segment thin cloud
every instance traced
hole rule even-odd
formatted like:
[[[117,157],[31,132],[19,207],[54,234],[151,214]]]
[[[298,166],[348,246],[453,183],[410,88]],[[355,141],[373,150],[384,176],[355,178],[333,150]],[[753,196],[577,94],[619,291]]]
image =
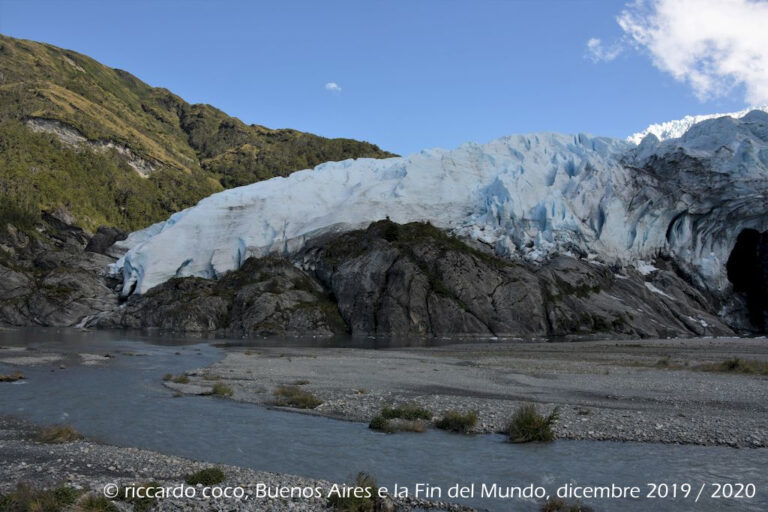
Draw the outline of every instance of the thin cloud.
[[[324,85],[326,91],[335,93],[339,93],[343,90],[342,89],[336,82],[329,82]]]
[[[613,60],[623,52],[624,48],[621,41],[611,45],[605,45],[600,38],[592,38],[587,41],[587,57],[591,59],[594,62],[608,62]]]
[[[699,99],[703,100],[726,95],[736,87],[744,86],[747,103],[756,104],[768,103],[768,2],[759,0],[637,0],[627,5],[616,20],[631,44],[642,51],[647,51],[656,67],[670,74],[677,80],[688,84]],[[599,51],[602,47],[600,41],[596,40],[595,46]]]

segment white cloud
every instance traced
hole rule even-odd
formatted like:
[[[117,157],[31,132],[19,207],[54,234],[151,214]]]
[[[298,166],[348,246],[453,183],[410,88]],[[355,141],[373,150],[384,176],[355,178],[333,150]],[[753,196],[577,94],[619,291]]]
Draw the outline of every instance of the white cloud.
[[[325,84],[325,89],[328,91],[335,93],[339,93],[343,90],[342,89],[336,82],[329,82]]]
[[[603,44],[602,40],[598,38],[590,38],[587,43],[587,57],[595,62],[604,61],[608,62],[613,60],[621,54],[624,49],[622,43],[620,42],[610,45]]]
[[[638,0],[625,6],[617,21],[634,46],[649,52],[655,66],[682,82],[688,83],[699,98],[704,99],[725,95],[735,87],[744,85],[747,101],[752,104],[768,103],[768,2],[764,0]],[[601,48],[600,40],[596,40],[595,47]]]

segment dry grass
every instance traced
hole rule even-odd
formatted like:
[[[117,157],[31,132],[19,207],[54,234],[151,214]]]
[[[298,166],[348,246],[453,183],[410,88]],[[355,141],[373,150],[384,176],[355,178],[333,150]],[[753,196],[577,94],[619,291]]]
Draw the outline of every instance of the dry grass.
[[[416,405],[409,404],[397,407],[384,407],[379,414],[374,417],[369,424],[370,429],[391,433],[398,432],[422,432],[426,431],[427,424],[432,418],[432,413],[426,409]]]
[[[54,511],[63,510],[75,503],[81,492],[70,487],[61,487],[53,489],[40,489],[27,484],[19,483],[16,488],[6,494],[0,496],[0,511],[7,512]]]
[[[186,477],[186,483],[189,485],[195,485],[200,484],[204,486],[211,486],[216,485],[224,481],[225,476],[222,470],[217,467],[211,467],[199,471]]]
[[[82,439],[84,437],[72,427],[67,425],[51,425],[40,430],[35,437],[35,441],[42,443],[53,444],[59,444],[68,443]]]
[[[186,384],[190,382],[190,380],[188,376],[184,374],[181,374],[177,376],[170,374],[166,374],[163,378],[164,381],[168,381],[179,384]]]
[[[231,397],[233,394],[233,390],[228,386],[220,382],[214,384],[212,390],[212,394],[219,396]]]
[[[296,386],[280,386],[273,392],[276,398],[275,405],[286,407],[290,407],[302,409],[313,409],[323,403],[320,399],[310,392],[303,390]]]
[[[764,361],[742,359],[738,358],[733,358],[719,363],[712,363],[699,366],[698,369],[704,371],[726,373],[734,373],[756,375],[768,375],[768,362]]]
[[[593,512],[593,508],[576,503],[569,503],[559,498],[550,498],[540,506],[540,512]]]

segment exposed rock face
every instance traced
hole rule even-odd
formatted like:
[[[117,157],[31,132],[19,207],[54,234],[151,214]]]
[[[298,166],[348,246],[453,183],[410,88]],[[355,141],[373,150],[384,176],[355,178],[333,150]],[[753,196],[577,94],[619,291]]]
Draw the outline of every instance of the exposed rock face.
[[[367,229],[313,241],[295,259],[304,268],[311,269],[321,283],[331,291],[338,302],[340,312],[354,334],[374,334],[404,333],[445,335],[451,334],[520,335],[547,333],[544,305],[536,277],[523,266],[502,260],[473,249],[429,225],[421,224],[398,225],[384,220]]]
[[[40,118],[31,118],[26,121],[27,127],[34,131],[38,132],[51,133],[64,143],[70,146],[79,147],[86,146],[97,151],[104,152],[113,149],[125,159],[126,163],[132,167],[140,176],[145,178],[161,166],[157,163],[137,156],[129,147],[118,144],[110,140],[90,140],[85,137],[76,129],[57,120]]]
[[[346,327],[333,303],[325,296],[323,288],[288,261],[276,258],[248,259],[243,266],[215,281],[198,278],[179,278],[170,280],[154,288],[144,295],[131,297],[124,305],[114,311],[97,315],[87,322],[87,326],[102,327],[155,328],[188,332],[204,332],[217,331],[235,335],[261,335],[277,333],[312,333],[326,335],[346,331]]]
[[[524,336],[619,334],[634,336],[656,336],[724,334],[733,332],[715,316],[716,298],[703,293],[680,277],[671,263],[660,261],[642,273],[632,268],[619,268],[564,256],[556,257],[543,266],[505,260],[471,247],[428,224],[414,223],[402,225],[384,221],[372,224],[368,229],[315,238],[289,260],[273,257],[247,260],[241,269],[226,274],[216,281],[192,277],[171,279],[141,296],[131,296],[123,307],[92,319],[88,325],[103,327],[153,327],[184,331],[216,331],[239,335],[296,332],[323,334],[347,332],[357,335],[371,334]]]
[[[644,275],[633,268],[621,269],[564,256],[554,258],[542,267],[500,259],[470,247],[428,225],[418,224],[399,225],[384,221],[372,225],[369,229],[314,240],[296,258],[297,263],[312,272],[337,300],[340,312],[354,334],[418,333],[431,335],[468,334],[531,336],[606,333],[613,332],[639,336],[661,336],[687,334],[721,334],[733,332],[715,314],[713,297],[705,295],[680,277],[671,269],[655,269]]]
[[[100,226],[97,231],[85,247],[85,251],[93,252],[102,254],[109,255],[108,251],[116,242],[124,240],[127,238],[127,233],[117,228],[105,226]]]
[[[113,309],[117,304],[117,296],[108,286],[104,267],[115,260],[103,255],[83,251],[90,237],[83,230],[73,227],[50,215],[44,215],[43,221],[37,233],[29,235],[11,225],[0,226],[0,325],[23,326],[31,325],[54,326],[65,326],[76,325],[86,316]]]

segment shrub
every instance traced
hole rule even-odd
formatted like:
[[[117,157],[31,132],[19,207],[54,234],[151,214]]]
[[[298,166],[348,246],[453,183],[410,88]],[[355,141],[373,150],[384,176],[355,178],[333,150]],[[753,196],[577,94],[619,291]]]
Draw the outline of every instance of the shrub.
[[[186,374],[182,374],[177,376],[173,376],[170,380],[174,383],[181,384],[186,384],[190,382],[189,378]]]
[[[303,409],[313,409],[324,403],[310,392],[302,390],[296,386],[279,386],[274,392],[276,399],[275,404],[281,406]]]
[[[26,232],[30,232],[40,220],[40,211],[36,202],[32,196],[33,192],[32,189],[21,189],[21,186],[12,191],[0,191],[0,227],[4,228],[7,223],[15,226]]]
[[[52,444],[58,444],[67,443],[82,439],[84,437],[72,427],[67,425],[53,425],[44,428],[39,431],[35,437],[36,442]]]
[[[379,414],[374,417],[369,424],[370,429],[377,430],[389,433],[398,432],[424,432],[426,429],[425,421],[431,420],[433,414],[426,409],[415,405],[407,405],[399,407],[391,407],[387,406],[382,409]]]
[[[10,374],[0,374],[0,382],[13,382],[24,379],[24,375],[20,372],[17,371]]]
[[[762,375],[768,375],[768,361],[747,360],[738,358],[732,358],[719,363],[708,364],[700,366],[699,369],[706,371],[729,373],[736,373]]]
[[[376,430],[388,432],[394,432],[389,427],[389,421],[380,414],[378,414],[372,418],[369,424],[369,429]]]
[[[448,411],[443,416],[436,424],[437,428],[454,432],[462,433],[466,433],[472,430],[477,423],[478,419],[477,413],[473,411],[462,413],[458,411]]]
[[[61,510],[75,503],[81,492],[69,487],[60,487],[55,489],[49,490],[38,489],[26,484],[19,483],[14,490],[4,495],[0,495],[0,509],[4,512],[52,511]]]
[[[195,485],[200,484],[204,486],[210,486],[218,484],[224,481],[225,476],[222,470],[216,467],[207,468],[187,476],[186,481],[187,485]]]
[[[77,510],[80,512],[120,512],[120,510],[104,496],[89,494],[86,498],[80,501]]]
[[[559,498],[551,498],[544,502],[540,508],[540,512],[593,512],[593,508],[575,503],[569,503]]]
[[[133,507],[133,512],[146,512],[151,509],[155,502],[155,498],[146,497],[147,490],[159,488],[160,484],[156,482],[149,482],[145,483],[133,485],[134,493],[128,493],[125,487],[121,488],[117,498],[119,500],[131,504]],[[146,496],[142,498],[137,496],[139,494]],[[141,488],[142,492],[138,492]]]
[[[556,407],[548,416],[541,415],[534,404],[523,404],[516,411],[510,421],[507,430],[509,441],[514,443],[537,442],[550,442],[555,438],[552,428],[560,416]]]
[[[372,476],[364,472],[359,472],[355,480],[355,487],[361,489],[365,490],[362,497],[350,496],[339,496],[335,495],[328,498],[328,506],[339,512],[376,512],[378,496],[377,486]]]
[[[419,419],[428,420],[432,420],[432,413],[428,410],[422,407],[411,404],[400,406],[401,407],[384,407],[380,414],[386,419],[396,419],[415,420]]]
[[[214,395],[230,397],[233,395],[233,390],[228,386],[220,382],[214,384],[212,390],[212,394]]]

